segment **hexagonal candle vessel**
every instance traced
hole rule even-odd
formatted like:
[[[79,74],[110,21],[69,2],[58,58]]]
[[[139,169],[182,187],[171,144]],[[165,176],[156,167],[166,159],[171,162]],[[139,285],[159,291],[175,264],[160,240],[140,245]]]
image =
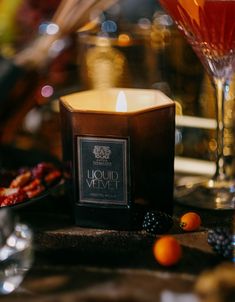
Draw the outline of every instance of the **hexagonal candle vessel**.
[[[137,229],[141,227],[143,216],[146,211],[152,209],[171,213],[173,206],[173,177],[175,122],[175,108],[174,103],[160,91],[144,89],[120,89],[114,88],[105,90],[94,90],[79,92],[61,97],[60,102],[62,140],[63,146],[63,160],[71,175],[67,185],[68,190],[72,204],[76,224],[80,226],[113,229]]]

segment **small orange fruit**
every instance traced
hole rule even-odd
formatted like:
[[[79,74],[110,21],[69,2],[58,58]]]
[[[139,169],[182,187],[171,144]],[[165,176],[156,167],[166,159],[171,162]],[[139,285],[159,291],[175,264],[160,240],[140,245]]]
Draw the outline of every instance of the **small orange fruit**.
[[[153,248],[153,253],[158,263],[164,266],[170,266],[176,264],[180,259],[182,255],[182,250],[180,245],[176,239],[173,237],[168,235],[162,237],[155,242]]]
[[[180,227],[185,231],[194,231],[198,229],[200,227],[201,223],[201,219],[199,215],[197,213],[193,212],[188,212],[181,216],[180,221]]]

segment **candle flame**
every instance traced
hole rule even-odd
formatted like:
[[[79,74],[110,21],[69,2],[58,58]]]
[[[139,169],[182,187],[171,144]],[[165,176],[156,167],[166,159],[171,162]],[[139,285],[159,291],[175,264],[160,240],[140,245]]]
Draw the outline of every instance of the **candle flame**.
[[[126,96],[124,92],[125,91],[120,91],[117,97],[116,107],[116,111],[119,112],[127,112],[127,105]]]

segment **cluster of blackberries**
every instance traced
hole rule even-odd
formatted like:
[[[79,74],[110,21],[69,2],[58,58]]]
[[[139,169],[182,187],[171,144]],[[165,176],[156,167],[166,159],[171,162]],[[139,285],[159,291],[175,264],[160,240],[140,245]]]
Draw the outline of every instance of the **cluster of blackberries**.
[[[233,247],[234,249],[233,242],[233,237],[231,229],[227,227],[218,227],[216,228],[208,231],[208,242],[216,253],[227,259],[232,259],[233,255]]]
[[[166,232],[171,228],[173,224],[173,220],[171,216],[163,212],[157,211],[147,211],[144,217],[143,224],[143,229],[152,234],[162,234]]]

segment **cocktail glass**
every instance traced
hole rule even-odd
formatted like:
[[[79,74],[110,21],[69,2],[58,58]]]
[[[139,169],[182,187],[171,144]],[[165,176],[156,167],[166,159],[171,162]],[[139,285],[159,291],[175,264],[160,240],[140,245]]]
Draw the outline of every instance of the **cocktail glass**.
[[[161,5],[173,19],[179,29],[184,35],[199,58],[208,74],[215,89],[216,100],[217,138],[217,150],[216,171],[214,176],[210,179],[201,178],[194,182],[190,176],[190,181],[186,181],[184,185],[176,189],[176,199],[181,202],[186,204],[204,208],[217,209],[234,209],[235,180],[228,174],[225,163],[224,142],[224,134],[225,130],[224,119],[224,103],[230,87],[231,79],[235,70],[235,0],[160,0]]]

